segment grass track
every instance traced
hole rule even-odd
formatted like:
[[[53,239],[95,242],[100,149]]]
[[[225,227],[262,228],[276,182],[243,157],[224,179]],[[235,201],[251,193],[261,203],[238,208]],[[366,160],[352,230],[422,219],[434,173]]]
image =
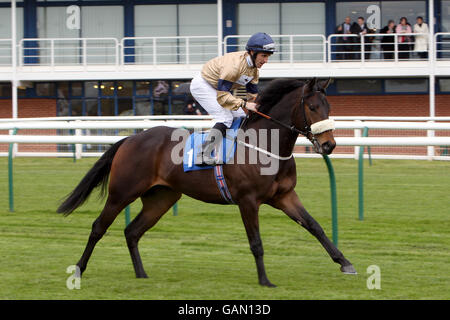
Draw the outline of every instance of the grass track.
[[[123,235],[124,216],[120,215],[97,246],[81,282],[81,290],[67,290],[65,283],[69,274],[65,273],[67,267],[77,262],[85,246],[92,222],[97,217],[102,206],[93,195],[90,201],[66,219],[55,212],[59,200],[73,188],[92,165],[94,159],[84,159],[75,163],[70,159],[14,159],[16,212],[8,213],[7,159],[1,158],[0,163],[2,182],[0,190],[0,299],[449,299],[450,270],[450,163],[419,161],[374,161],[373,167],[365,166],[366,218],[363,222],[357,220],[357,162],[353,160],[333,160],[337,178],[339,215],[339,247],[360,273],[356,276],[342,275],[315,238],[290,220],[285,214],[263,205],[260,211],[261,234],[265,251],[266,269],[270,280],[279,286],[274,289],[260,287],[257,283],[255,263],[249,249],[243,225],[236,207],[205,204],[184,196],[179,203],[179,215],[166,214],[156,226],[144,235],[140,243],[141,256],[150,279],[136,279]],[[325,163],[319,159],[298,159],[298,182],[296,190],[308,210],[331,238],[331,228],[329,183]],[[381,290],[368,290],[366,268],[373,263],[381,268]],[[132,205],[132,216],[140,210],[138,201]]]

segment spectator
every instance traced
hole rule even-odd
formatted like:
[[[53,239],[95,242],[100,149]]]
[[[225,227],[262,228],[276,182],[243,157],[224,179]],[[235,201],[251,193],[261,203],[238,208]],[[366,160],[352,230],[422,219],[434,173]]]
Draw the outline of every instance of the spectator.
[[[399,59],[403,59],[404,60],[409,58],[410,45],[411,45],[412,40],[410,35],[406,35],[402,36],[399,36],[398,39],[399,47],[398,45],[399,55]],[[412,30],[410,25],[408,22],[406,17],[402,17],[399,24],[397,25],[396,29],[396,33],[399,34],[405,34],[412,33]]]
[[[419,15],[416,19],[416,23],[414,26],[414,33],[426,33],[423,35],[419,35],[415,36],[415,40],[414,51],[418,54],[421,59],[427,59],[428,57],[428,35],[427,35],[429,31],[428,26],[423,20],[424,19],[420,16]]]
[[[336,56],[337,60],[351,60],[355,58],[353,53],[354,49],[354,37],[337,37],[337,44],[338,42],[337,51],[339,52]],[[352,34],[351,29],[351,21],[350,17],[346,17],[343,23],[337,26],[335,32],[337,34]]]
[[[395,46],[394,48],[395,37],[393,36],[383,36],[382,39],[382,44],[381,44],[383,52],[383,58],[386,60],[393,60],[394,58],[394,54]],[[388,25],[385,26],[380,32],[380,33],[387,34],[394,34],[395,32],[395,24],[394,20],[389,20]]]
[[[359,38],[356,38],[356,43],[361,43],[361,37],[364,37],[364,42],[365,44],[364,49],[365,53],[364,58],[366,59],[370,59],[371,43],[374,37],[365,37],[366,34],[372,33],[374,32],[370,29],[369,29],[363,17],[359,17],[357,21],[358,22],[353,23],[351,30],[353,34],[356,34],[360,36]],[[361,53],[357,54],[358,59],[361,55]],[[361,50],[361,45],[360,47],[360,51],[363,51]]]

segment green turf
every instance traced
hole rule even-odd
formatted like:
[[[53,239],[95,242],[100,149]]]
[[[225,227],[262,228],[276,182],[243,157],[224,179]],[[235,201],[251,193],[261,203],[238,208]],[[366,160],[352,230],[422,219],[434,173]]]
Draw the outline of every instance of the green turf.
[[[279,287],[272,289],[257,285],[256,269],[237,207],[205,204],[184,196],[179,203],[179,216],[173,216],[171,211],[141,239],[140,250],[149,279],[136,279],[123,235],[124,215],[120,215],[97,246],[81,281],[81,290],[70,290],[66,288],[67,267],[77,262],[87,241],[91,225],[102,206],[94,194],[90,201],[70,216],[64,217],[54,212],[59,200],[74,187],[93,163],[94,159],[84,159],[75,163],[70,159],[14,159],[16,212],[8,213],[7,159],[0,158],[2,182],[0,196],[0,299],[449,299],[450,270],[450,211],[449,206],[450,162],[376,160],[371,168],[365,163],[365,220],[359,222],[357,208],[357,162],[353,160],[333,160],[337,178],[339,215],[339,247],[360,273],[356,276],[342,274],[316,239],[282,213],[264,205],[260,211],[261,236],[264,244],[266,269],[269,279]],[[321,159],[298,159],[298,178],[297,191],[305,206],[331,237],[331,227],[329,182],[325,164]],[[367,268],[377,264],[381,270],[381,290],[367,290]],[[138,212],[140,203],[132,204],[132,216]]]

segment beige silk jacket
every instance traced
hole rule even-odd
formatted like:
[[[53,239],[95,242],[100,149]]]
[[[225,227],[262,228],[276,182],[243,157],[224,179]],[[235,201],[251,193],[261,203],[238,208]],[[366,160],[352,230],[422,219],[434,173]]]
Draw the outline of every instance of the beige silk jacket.
[[[247,96],[247,100],[252,100],[256,98],[258,92],[257,85],[259,78],[259,74],[258,69],[254,66],[249,54],[244,50],[239,52],[232,52],[215,58],[209,61],[203,66],[201,74],[203,78],[217,90],[217,101],[224,108],[232,110],[237,110],[245,104],[244,100],[233,96],[231,90],[235,89],[242,86],[246,86]]]

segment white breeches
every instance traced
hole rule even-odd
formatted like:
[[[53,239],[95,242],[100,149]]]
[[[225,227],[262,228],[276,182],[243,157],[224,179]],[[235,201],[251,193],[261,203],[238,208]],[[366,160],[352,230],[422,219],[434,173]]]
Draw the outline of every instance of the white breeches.
[[[230,128],[234,117],[245,117],[245,112],[241,109],[234,111],[223,108],[217,101],[217,92],[207,81],[202,78],[201,74],[197,74],[191,82],[190,89],[191,93],[194,98],[213,118],[216,123],[223,123],[229,128]]]

